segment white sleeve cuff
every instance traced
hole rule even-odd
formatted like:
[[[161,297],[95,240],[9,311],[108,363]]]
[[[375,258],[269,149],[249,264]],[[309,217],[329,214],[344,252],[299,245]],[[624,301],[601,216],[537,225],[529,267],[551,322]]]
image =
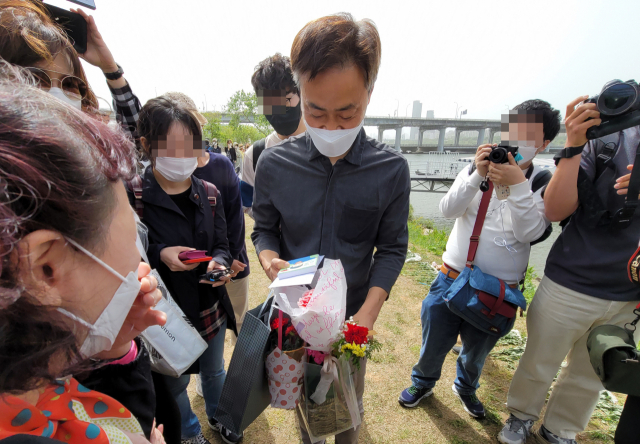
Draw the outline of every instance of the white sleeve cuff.
[[[508,197],[513,198],[523,197],[530,194],[529,180],[526,180],[518,184],[509,186],[510,195]]]
[[[478,189],[481,183],[484,179],[481,175],[479,175],[477,168],[469,177],[468,175],[468,180],[469,184]]]

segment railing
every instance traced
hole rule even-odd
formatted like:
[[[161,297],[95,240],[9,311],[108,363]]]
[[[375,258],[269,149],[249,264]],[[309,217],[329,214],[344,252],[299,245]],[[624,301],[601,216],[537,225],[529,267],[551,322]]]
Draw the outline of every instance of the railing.
[[[430,153],[424,155],[426,161],[415,161],[409,162],[409,167],[412,179],[437,180],[454,180],[458,174],[468,163],[461,161],[459,153]]]

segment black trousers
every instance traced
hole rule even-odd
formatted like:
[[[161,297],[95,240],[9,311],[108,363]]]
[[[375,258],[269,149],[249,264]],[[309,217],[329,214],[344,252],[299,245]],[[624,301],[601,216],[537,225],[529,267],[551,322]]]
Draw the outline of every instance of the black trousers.
[[[156,372],[152,372],[154,386],[156,394],[156,402],[155,409],[157,425],[164,424],[164,436],[166,444],[181,444],[181,416],[178,406],[167,385],[164,376]]]
[[[619,423],[615,433],[615,444],[636,444],[640,443],[640,429],[638,426],[638,419],[640,419],[640,397],[632,396],[628,396],[628,397],[621,415]]]

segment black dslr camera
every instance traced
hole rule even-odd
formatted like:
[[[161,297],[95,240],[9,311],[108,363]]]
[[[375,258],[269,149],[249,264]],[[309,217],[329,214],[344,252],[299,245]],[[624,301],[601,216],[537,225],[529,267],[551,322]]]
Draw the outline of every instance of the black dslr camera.
[[[496,147],[491,146],[492,150],[491,153],[487,157],[487,159],[494,163],[499,164],[509,163],[508,157],[508,153],[511,153],[514,159],[518,153],[518,147],[509,146],[506,142],[502,142]]]
[[[583,103],[595,103],[599,112],[602,122],[600,125],[589,128],[586,134],[588,139],[596,139],[640,124],[640,87],[633,79],[625,82],[616,79],[606,83],[603,87],[601,93],[588,99]]]

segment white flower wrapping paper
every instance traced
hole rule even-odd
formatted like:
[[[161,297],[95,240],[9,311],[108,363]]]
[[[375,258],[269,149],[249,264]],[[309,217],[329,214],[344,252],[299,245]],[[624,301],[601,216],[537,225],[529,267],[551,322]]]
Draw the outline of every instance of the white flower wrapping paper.
[[[345,320],[347,284],[343,267],[340,260],[325,259],[323,268],[318,271],[317,282],[313,290],[313,294],[306,307],[299,307],[297,302],[308,289],[303,286],[279,287],[275,289],[275,302],[280,309],[291,317],[292,322],[301,338],[307,342],[312,349],[329,353],[332,344],[336,339]]]

